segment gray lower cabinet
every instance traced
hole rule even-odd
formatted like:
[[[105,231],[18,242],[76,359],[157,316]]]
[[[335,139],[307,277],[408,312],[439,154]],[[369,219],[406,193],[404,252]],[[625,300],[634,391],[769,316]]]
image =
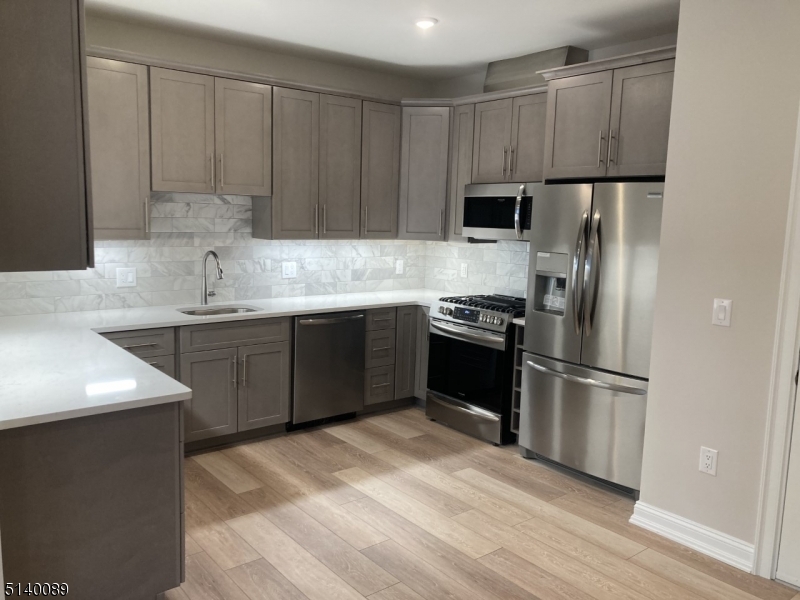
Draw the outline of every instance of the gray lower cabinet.
[[[213,76],[150,67],[151,96],[152,190],[160,191],[215,193],[215,159],[214,104],[215,84]]]
[[[320,94],[275,87],[273,97],[273,172],[272,229],[274,239],[313,239],[319,236],[319,130]]]
[[[320,137],[319,180],[320,228],[319,237],[323,239],[358,239],[360,226],[362,102],[357,99],[322,94],[320,102]]]
[[[513,182],[535,182],[543,180],[544,151],[544,142],[546,123],[547,94],[542,93],[525,96],[515,97],[512,103],[512,125],[510,145],[509,170],[509,180]]]
[[[365,366],[368,370],[373,367],[386,366],[395,364],[395,352],[396,342],[395,329],[383,329],[385,330],[366,331],[365,358]]]
[[[446,237],[445,213],[447,204],[448,158],[451,108],[445,107],[404,107],[402,114],[402,133],[398,238],[406,239],[441,241]]]
[[[192,389],[192,399],[186,402],[185,421],[185,440],[189,442],[234,433],[238,431],[237,409],[238,405],[237,390],[237,348],[230,348],[218,350],[182,354],[180,358],[180,382]]]
[[[218,193],[263,196],[270,196],[272,191],[272,86],[234,80],[215,78],[215,142],[216,150],[215,187]]]
[[[149,238],[150,154],[148,76],[146,66],[92,57],[87,57],[91,159],[92,165],[93,219],[95,238],[99,240],[137,240]]]
[[[398,209],[401,135],[401,107],[365,101],[363,105],[362,131],[361,186],[361,237],[369,239],[388,239],[397,237],[397,215]]]
[[[395,368],[390,364],[389,366],[375,367],[366,370],[364,397],[364,402],[365,406],[387,402],[394,399],[395,378]]]
[[[449,174],[449,206],[450,236],[462,236],[465,186],[472,182],[473,142],[475,111],[475,104],[459,105],[454,108],[452,124],[452,133],[450,147],[451,162]]]
[[[409,398],[415,396],[415,379],[417,344],[417,324],[418,306],[403,306],[397,308],[397,316],[395,354],[395,375],[394,380],[395,386],[394,399]]]
[[[610,145],[608,151],[608,175],[621,177],[665,175],[666,165],[675,61],[669,60],[618,69],[614,71],[611,102]]]
[[[429,307],[418,307],[417,322],[417,333],[416,342],[417,346],[416,357],[415,382],[414,396],[419,399],[424,401],[426,400],[428,368],[429,344]]]
[[[240,376],[238,391],[238,432],[271,425],[281,424],[289,421],[290,401],[291,361],[290,341],[277,343],[240,347],[238,351]]]
[[[176,378],[175,357],[174,355],[169,355],[165,356],[145,356],[141,357],[146,363],[174,379]]]
[[[2,78],[0,97],[0,195],[3,199],[3,214],[0,220],[0,253],[3,271],[84,270],[93,263],[89,150],[86,146],[89,137],[84,42],[83,0],[3,0],[0,4],[0,71]]]

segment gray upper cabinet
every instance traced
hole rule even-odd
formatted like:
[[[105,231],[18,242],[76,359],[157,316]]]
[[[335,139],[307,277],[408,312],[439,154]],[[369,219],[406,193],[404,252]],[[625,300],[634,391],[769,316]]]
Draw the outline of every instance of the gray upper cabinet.
[[[544,150],[544,143],[546,120],[547,94],[543,93],[513,98],[512,109],[512,122],[509,165],[509,180],[513,182],[534,182],[543,180]]]
[[[271,425],[283,424],[290,420],[291,356],[290,341],[277,343],[240,347],[238,351],[239,363],[238,414],[238,430],[243,431]]]
[[[275,239],[311,239],[319,237],[319,130],[320,94],[275,87],[273,101],[273,180],[272,215],[273,235]]]
[[[2,182],[3,214],[0,220],[0,253],[3,271],[65,270],[82,270],[93,264],[89,152],[85,145],[88,141],[88,124],[84,46],[83,1],[79,0],[3,0],[0,4],[0,72],[3,78],[0,93],[0,176]]]
[[[610,145],[608,151],[608,176],[644,176],[664,175],[666,170],[672,92],[675,60],[667,60],[614,70],[611,104]]]
[[[512,121],[512,99],[509,98],[475,104],[474,143],[472,161],[472,183],[489,183],[506,181],[508,176],[508,161],[510,153],[510,145]]]
[[[403,109],[402,126],[401,172],[398,229],[398,236],[403,239],[442,241],[446,236],[445,215],[447,200],[448,166],[448,152],[450,128],[450,109],[446,107],[407,107]]]
[[[185,418],[185,440],[189,442],[237,432],[237,348],[225,349],[182,354],[180,360],[180,382],[192,389],[192,399],[186,403]]]
[[[473,136],[474,128],[475,104],[455,106],[452,123],[451,150],[451,162],[449,176],[449,211],[450,231],[451,235],[462,236],[465,186],[472,181]]]
[[[219,193],[228,194],[271,196],[272,106],[271,86],[218,78],[215,81],[215,106],[216,189]]]
[[[415,383],[417,340],[417,328],[418,306],[402,306],[397,308],[395,376],[395,399],[409,398],[415,396]]]
[[[365,238],[380,239],[395,238],[397,234],[397,219],[399,191],[401,121],[401,107],[365,101],[363,105],[362,140],[361,196],[361,237]]]
[[[360,219],[361,169],[362,101],[357,99],[327,95],[322,95],[320,101],[320,120],[319,195],[321,230],[318,237],[328,239],[355,239],[359,237]]]
[[[544,175],[545,179],[587,177],[601,177],[606,175],[610,108],[613,71],[606,71],[549,81],[548,93]]]
[[[101,240],[135,240],[149,238],[150,152],[148,79],[146,66],[92,57],[87,57],[91,161],[93,166],[92,173],[93,207],[95,238]]]
[[[215,192],[214,92],[215,86],[213,77],[152,67],[150,71],[151,93],[152,179],[152,189],[156,191],[211,193]]]

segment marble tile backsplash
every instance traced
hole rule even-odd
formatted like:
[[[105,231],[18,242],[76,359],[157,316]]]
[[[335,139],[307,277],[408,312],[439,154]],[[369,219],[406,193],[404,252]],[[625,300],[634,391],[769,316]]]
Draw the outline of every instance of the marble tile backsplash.
[[[394,240],[302,241],[253,239],[251,233],[251,199],[245,196],[153,193],[151,239],[142,241],[96,241],[95,246],[95,268],[82,271],[0,273],[0,315],[18,315],[180,304],[193,305],[200,303],[201,258],[208,249],[214,249],[220,257],[226,278],[218,282],[209,266],[209,288],[217,292],[211,302],[228,302],[296,296],[423,288],[455,293],[493,293],[525,295],[529,245],[524,242],[499,242],[495,245]],[[136,268],[137,280],[135,287],[116,287],[116,269],[122,267]],[[281,274],[282,262],[296,262],[297,278],[284,279]],[[396,274],[397,260],[403,260],[403,274]],[[461,277],[461,264],[467,264],[467,277]]]

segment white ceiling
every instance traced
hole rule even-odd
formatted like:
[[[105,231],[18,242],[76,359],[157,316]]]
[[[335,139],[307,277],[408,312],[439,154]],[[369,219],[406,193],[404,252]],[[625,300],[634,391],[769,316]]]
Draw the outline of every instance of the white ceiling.
[[[679,0],[86,0],[87,8],[95,14],[188,28],[216,35],[308,55],[426,75],[453,76],[470,71],[487,62],[569,44],[590,50],[674,32],[677,28]],[[415,21],[424,15],[439,19],[438,25],[426,31],[415,27]]]

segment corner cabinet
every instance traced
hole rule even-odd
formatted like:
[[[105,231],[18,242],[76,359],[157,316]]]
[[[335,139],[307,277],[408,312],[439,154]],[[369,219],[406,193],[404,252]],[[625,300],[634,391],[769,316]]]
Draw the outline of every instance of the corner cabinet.
[[[0,69],[3,79],[0,95],[0,173],[2,181],[3,215],[0,221],[0,254],[3,260],[3,271],[82,270],[93,264],[91,193],[88,143],[89,139],[84,42],[83,0],[3,0],[0,4]]]
[[[593,178],[609,176],[657,176],[665,174],[674,68],[674,59],[649,63],[551,80],[548,88],[544,175],[545,179],[578,178]]]
[[[441,241],[446,238],[446,218],[448,171],[448,156],[451,109],[446,107],[405,107],[402,112],[401,172],[399,210],[399,238],[406,239]]]
[[[449,208],[450,236],[462,236],[465,186],[472,181],[473,136],[474,132],[475,104],[459,105],[454,108],[452,123],[452,132],[450,148],[449,192]]]
[[[87,57],[91,161],[93,166],[92,173],[93,205],[95,238],[99,240],[140,240],[149,238],[150,153],[148,78],[147,66],[91,57]]]
[[[365,101],[363,105],[362,137],[361,188],[361,237],[369,239],[389,239],[397,237],[397,215],[398,211],[401,133],[401,108],[397,106]]]

